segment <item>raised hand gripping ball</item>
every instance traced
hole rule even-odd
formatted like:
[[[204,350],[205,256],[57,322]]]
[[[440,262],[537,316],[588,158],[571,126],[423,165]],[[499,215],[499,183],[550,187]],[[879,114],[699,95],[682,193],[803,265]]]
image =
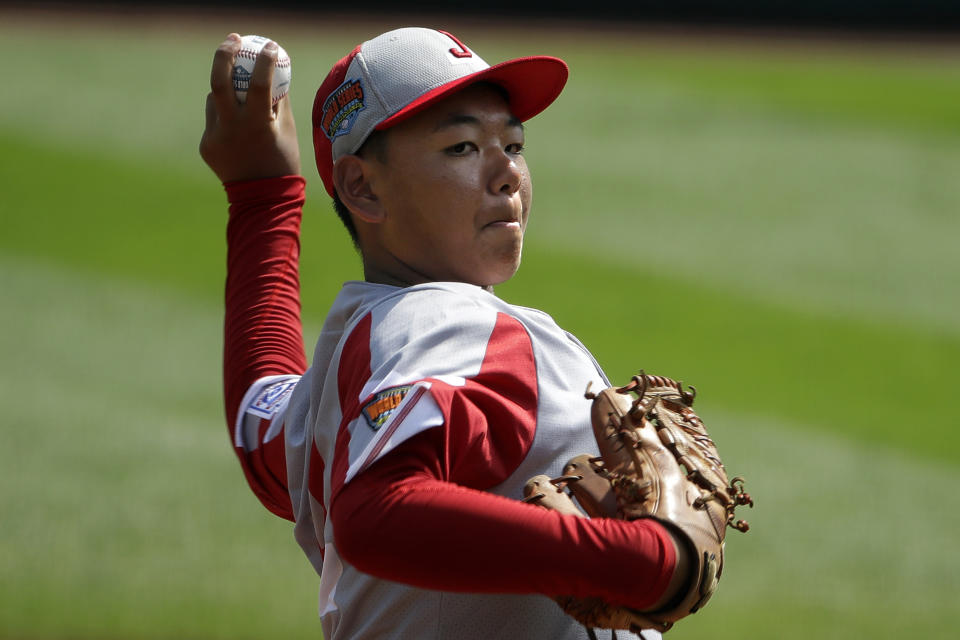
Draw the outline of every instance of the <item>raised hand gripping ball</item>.
[[[236,56],[232,74],[232,79],[237,99],[241,104],[245,102],[257,56],[264,46],[272,40],[268,38],[256,35],[244,35],[241,40],[241,47]],[[278,45],[278,54],[273,76],[272,91],[272,103],[275,104],[288,93],[291,79],[291,61],[285,50]]]

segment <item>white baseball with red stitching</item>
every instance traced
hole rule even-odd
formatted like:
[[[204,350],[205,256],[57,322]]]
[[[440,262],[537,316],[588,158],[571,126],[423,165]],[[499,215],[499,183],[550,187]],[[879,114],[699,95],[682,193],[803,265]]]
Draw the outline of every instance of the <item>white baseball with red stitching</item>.
[[[242,103],[246,100],[247,92],[257,56],[263,47],[272,40],[261,36],[253,35],[244,35],[241,40],[241,47],[236,56],[232,74],[233,84],[238,101]],[[272,101],[274,105],[288,93],[291,79],[291,61],[285,50],[278,45],[278,55],[273,76],[272,93]]]

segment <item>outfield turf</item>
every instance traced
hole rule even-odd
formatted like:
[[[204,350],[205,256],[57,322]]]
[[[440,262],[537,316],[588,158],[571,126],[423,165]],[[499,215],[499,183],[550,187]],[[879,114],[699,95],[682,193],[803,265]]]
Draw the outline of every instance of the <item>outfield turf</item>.
[[[641,367],[695,384],[699,405],[732,472],[745,476],[757,503],[749,535],[731,534],[723,585],[707,610],[678,625],[669,638],[954,638],[960,555],[955,549],[960,461],[953,389],[960,383],[960,260],[954,247],[960,230],[960,50],[795,45],[644,37],[582,32],[507,32],[448,26],[491,61],[529,53],[553,53],[571,62],[572,78],[560,101],[528,125],[528,153],[536,189],[524,266],[499,292],[509,301],[545,309],[582,339],[617,380]],[[0,289],[4,302],[0,316],[0,434],[0,638],[319,638],[315,580],[286,523],[265,512],[246,488],[228,443],[218,391],[225,196],[196,153],[211,53],[226,31],[262,32],[281,41],[294,60],[293,97],[308,184],[302,271],[306,339],[312,341],[340,282],[358,276],[358,262],[331,213],[311,163],[309,113],[313,90],[333,60],[385,25],[346,24],[307,34],[302,25],[241,19],[237,22],[135,20],[124,28],[74,19],[33,21],[0,12],[0,35],[17,64],[8,65],[0,105]]]

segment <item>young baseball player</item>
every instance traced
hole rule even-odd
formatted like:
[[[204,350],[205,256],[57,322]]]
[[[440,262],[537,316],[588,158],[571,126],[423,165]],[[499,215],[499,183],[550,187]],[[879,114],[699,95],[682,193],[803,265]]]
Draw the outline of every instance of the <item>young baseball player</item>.
[[[224,372],[226,413],[232,441],[250,486],[269,511],[293,521],[295,537],[320,576],[319,610],[326,640],[373,638],[574,639],[593,634],[564,613],[548,596],[596,597],[643,611],[667,605],[687,580],[685,555],[666,528],[652,520],[585,519],[522,503],[524,482],[538,474],[559,475],[564,461],[580,452],[596,452],[584,388],[610,386],[588,349],[541,311],[505,304],[491,289],[515,275],[531,207],[531,179],[523,154],[524,122],[546,108],[561,92],[567,77],[567,65],[553,57],[528,57],[490,66],[452,34],[428,29],[402,28],[364,42],[335,64],[317,93],[312,116],[317,170],[363,258],[363,279],[345,283],[330,310],[308,367],[301,338],[298,269],[300,215],[305,196],[293,119],[287,98],[271,107],[270,83],[277,48],[269,45],[259,56],[245,105],[235,100],[229,74],[240,39],[232,33],[215,53],[201,154],[226,187],[229,203]]]

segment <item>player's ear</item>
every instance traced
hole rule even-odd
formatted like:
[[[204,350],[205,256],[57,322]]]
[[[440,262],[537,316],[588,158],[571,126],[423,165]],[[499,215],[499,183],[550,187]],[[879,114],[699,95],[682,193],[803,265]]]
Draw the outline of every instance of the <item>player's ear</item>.
[[[333,168],[333,175],[334,185],[341,200],[348,209],[360,220],[370,223],[378,223],[382,221],[384,214],[379,200],[371,188],[370,179],[370,168],[366,160],[356,155],[347,155],[340,158]]]

